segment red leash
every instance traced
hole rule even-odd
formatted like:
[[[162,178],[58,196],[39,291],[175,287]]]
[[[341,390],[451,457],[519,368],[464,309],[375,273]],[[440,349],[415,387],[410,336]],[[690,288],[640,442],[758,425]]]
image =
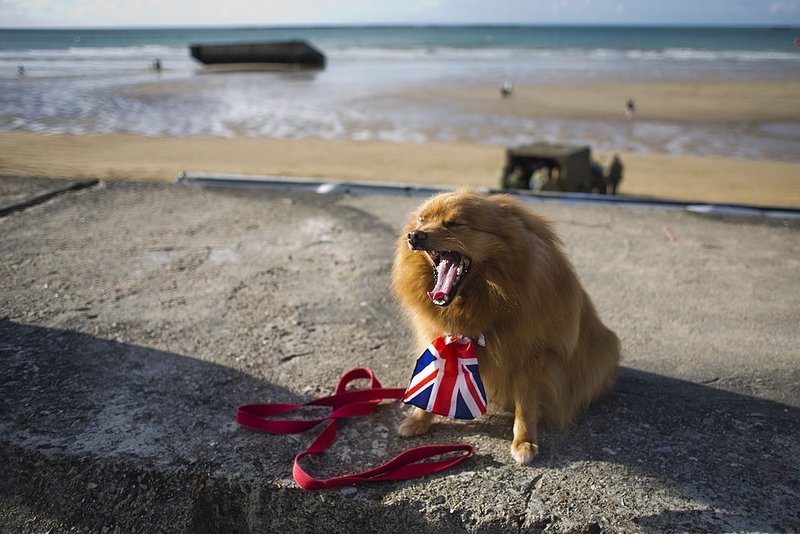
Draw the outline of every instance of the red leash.
[[[240,406],[237,410],[236,421],[243,426],[271,433],[284,434],[303,432],[323,422],[328,422],[320,434],[305,451],[295,455],[293,471],[294,479],[301,488],[312,491],[350,485],[363,482],[398,480],[418,477],[438,472],[453,466],[472,455],[473,449],[467,444],[421,446],[403,452],[379,467],[358,473],[321,480],[315,479],[303,470],[299,463],[301,459],[310,454],[321,454],[335,440],[337,419],[345,417],[356,417],[370,415],[382,399],[402,399],[406,389],[396,388],[383,388],[371,370],[366,368],[356,368],[346,373],[340,378],[333,395],[300,404],[257,404]],[[332,408],[332,412],[323,418],[309,420],[271,419],[265,418],[287,413],[306,406],[324,406]],[[369,389],[346,391],[347,384],[355,379],[370,379]],[[462,452],[460,456],[432,461],[425,460],[453,452]]]

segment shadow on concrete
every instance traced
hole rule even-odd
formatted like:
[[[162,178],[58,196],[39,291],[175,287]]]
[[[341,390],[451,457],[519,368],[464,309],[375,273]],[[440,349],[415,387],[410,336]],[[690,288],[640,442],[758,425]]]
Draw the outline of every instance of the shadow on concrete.
[[[165,525],[164,531],[178,531],[195,516],[194,503],[222,464],[236,458],[238,445],[228,438],[235,436],[231,407],[241,395],[262,395],[266,398],[292,398],[287,392],[230,369],[162,351],[99,339],[85,334],[24,325],[2,320],[0,324],[0,397],[2,457],[0,495],[8,508],[12,502],[19,516],[7,524],[8,531],[48,530],[41,522],[51,521],[53,528],[80,526],[97,532],[106,527],[146,531],[145,525]],[[251,460],[255,455],[244,449],[244,456]]]
[[[636,516],[635,523],[645,531],[661,532],[666,524],[676,531],[721,532],[760,529],[788,532],[800,530],[800,514],[795,506],[800,489],[800,472],[797,468],[800,438],[800,409],[781,403],[623,367],[620,371],[614,393],[603,402],[593,407],[577,427],[562,435],[552,436],[553,443],[542,451],[555,466],[580,462],[607,462],[626,466],[631,476],[652,479],[663,487],[671,488],[702,509],[692,510],[670,510],[668,505],[660,514]],[[628,506],[637,499],[651,499],[658,496],[627,493]],[[795,377],[782,377],[789,383],[800,381],[800,370],[794,370]],[[625,491],[620,491],[620,501],[624,508]]]
[[[92,531],[197,532],[317,531],[322,524],[327,532],[350,532],[355,524],[385,532],[416,525],[423,530],[432,526],[412,505],[403,502],[386,508],[380,500],[395,484],[376,484],[354,496],[338,491],[311,493],[298,489],[291,479],[292,458],[316,435],[276,436],[241,428],[233,421],[236,406],[251,402],[300,402],[308,399],[238,371],[223,366],[159,350],[100,339],[87,335],[0,320],[0,496],[7,517],[0,517],[4,533],[87,528]],[[330,460],[341,470],[360,469],[386,460],[360,442],[353,447],[331,448]],[[400,406],[381,407],[360,432],[376,425],[388,428],[387,417],[398,419]],[[358,435],[356,424],[340,434]]]
[[[234,422],[235,407],[249,402],[298,402],[305,399],[283,388],[227,367],[160,350],[99,339],[93,336],[0,320],[0,498],[4,503],[4,532],[42,531],[85,527],[93,531],[210,532],[327,531],[429,532],[506,531],[511,523],[500,521],[474,530],[449,506],[436,508],[392,493],[417,485],[436,484],[450,500],[448,480],[486,469],[535,470],[536,476],[570,467],[602,470],[604,465],[622,465],[633,480],[617,480],[622,501],[627,497],[634,523],[645,531],[661,531],[666,524],[678,530],[728,531],[759,524],[780,531],[800,530],[796,507],[799,484],[797,466],[800,410],[783,404],[626,368],[621,369],[617,389],[607,400],[591,409],[575,428],[561,434],[545,434],[539,461],[524,469],[499,461],[477,443],[475,456],[454,470],[421,480],[360,486],[358,491],[302,492],[290,478],[292,459],[314,436],[274,436],[240,428]],[[350,422],[338,450],[332,449],[330,458],[350,471],[380,462],[402,449],[420,443],[393,439],[393,427],[402,415],[399,405],[385,405],[366,421]],[[466,426],[444,423],[428,439],[441,443],[472,433],[494,438],[510,436],[511,416],[495,414]],[[673,510],[667,501],[660,514],[636,515],[635,499],[655,498],[659,495],[636,495],[647,490],[647,479],[704,505],[695,510]],[[528,524],[533,531],[546,527],[546,523]]]

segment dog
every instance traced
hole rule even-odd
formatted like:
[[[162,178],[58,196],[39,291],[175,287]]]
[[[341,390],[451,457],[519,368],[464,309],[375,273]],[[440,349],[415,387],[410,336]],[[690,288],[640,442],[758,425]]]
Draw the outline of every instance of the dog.
[[[620,344],[616,334],[603,324],[566,255],[551,222],[529,211],[521,201],[504,194],[487,196],[468,188],[432,196],[413,213],[397,243],[392,269],[392,290],[410,323],[421,353],[435,337],[445,334],[459,334],[473,339],[484,338],[485,347],[476,346],[479,369],[489,400],[514,413],[512,456],[520,466],[531,462],[538,452],[537,431],[540,423],[563,429],[582,411],[612,388],[620,358]],[[431,427],[434,415],[418,408],[402,422],[397,432],[403,437],[425,434]]]

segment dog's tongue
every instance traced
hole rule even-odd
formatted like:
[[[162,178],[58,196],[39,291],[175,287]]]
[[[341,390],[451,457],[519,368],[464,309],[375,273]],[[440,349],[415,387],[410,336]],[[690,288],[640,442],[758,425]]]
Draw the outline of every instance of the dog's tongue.
[[[452,290],[457,280],[457,270],[460,264],[460,257],[456,253],[443,253],[440,263],[436,266],[437,276],[436,284],[432,291],[428,292],[429,299],[434,302],[444,301]]]

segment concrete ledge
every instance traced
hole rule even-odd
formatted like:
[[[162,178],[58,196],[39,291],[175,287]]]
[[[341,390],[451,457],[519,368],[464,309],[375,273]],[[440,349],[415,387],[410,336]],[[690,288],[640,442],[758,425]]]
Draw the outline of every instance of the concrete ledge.
[[[509,457],[512,417],[495,409],[474,423],[443,421],[423,439],[399,440],[393,431],[407,409],[394,403],[383,404],[372,417],[342,422],[334,447],[303,465],[318,478],[370,467],[413,445],[468,441],[477,453],[457,468],[432,477],[311,493],[298,489],[291,478],[292,459],[316,435],[273,436],[238,427],[233,420],[237,405],[259,402],[296,402],[329,394],[342,372],[359,365],[373,368],[385,386],[405,385],[414,363],[409,334],[386,290],[392,249],[401,224],[420,199],[406,196],[331,194],[292,191],[112,182],[55,196],[50,202],[9,214],[0,221],[0,518],[4,532],[402,532],[528,532],[799,531],[800,476],[795,465],[800,451],[800,370],[797,365],[800,288],[800,222],[751,217],[711,217],[686,211],[540,203],[531,207],[557,220],[567,250],[604,320],[621,335],[625,356],[615,392],[564,433],[545,432],[536,463],[520,469]]]
[[[179,184],[212,187],[252,188],[305,191],[327,194],[393,195],[413,197],[425,197],[440,192],[457,189],[451,186],[433,185],[419,185],[379,182],[345,181],[335,181],[323,179],[264,175],[211,174],[207,173],[183,172],[174,181]],[[526,190],[475,188],[487,193],[504,193],[513,195],[534,203],[556,203],[560,204],[648,208],[653,209],[683,209],[697,213],[719,215],[756,216],[773,218],[800,219],[800,209],[782,207],[745,204],[692,202],[621,195],[605,195],[582,193],[539,192]]]

